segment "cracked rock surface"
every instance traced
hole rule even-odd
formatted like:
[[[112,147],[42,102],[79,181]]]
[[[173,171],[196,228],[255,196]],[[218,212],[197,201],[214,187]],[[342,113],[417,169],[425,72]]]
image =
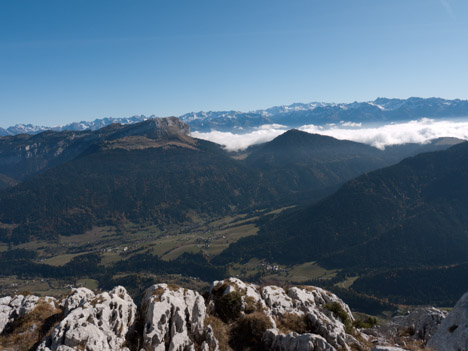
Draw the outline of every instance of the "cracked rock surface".
[[[194,291],[176,287],[172,287],[166,284],[158,284],[152,286],[146,290],[142,302],[142,317],[144,322],[143,337],[143,345],[146,350],[164,351],[189,350],[195,350],[195,342],[202,338],[204,331],[204,320],[206,316],[206,311],[205,302],[203,298],[199,293]]]
[[[51,335],[39,345],[37,351],[60,351],[85,349],[91,351],[129,350],[125,345],[126,341],[125,337],[129,329],[135,322],[137,308],[132,299],[123,287],[119,286],[110,291],[95,295],[91,290],[83,288],[74,290],[64,303],[65,313],[64,319],[54,328]]]
[[[40,298],[40,297],[32,295],[25,296],[21,295],[17,295],[12,297],[8,296],[6,297],[0,298],[0,336],[7,325],[17,319],[34,310],[40,301],[47,303],[54,307],[56,300],[55,298],[51,297]]]

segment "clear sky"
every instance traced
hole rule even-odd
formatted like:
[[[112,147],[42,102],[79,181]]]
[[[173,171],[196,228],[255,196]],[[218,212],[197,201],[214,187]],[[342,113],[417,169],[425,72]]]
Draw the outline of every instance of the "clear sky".
[[[297,102],[351,102],[386,97],[434,96],[448,98],[468,98],[468,0],[171,0],[43,0],[0,0],[0,127],[6,127],[18,123],[54,125],[109,116],[118,117],[140,114],[166,116],[201,110],[250,110]]]

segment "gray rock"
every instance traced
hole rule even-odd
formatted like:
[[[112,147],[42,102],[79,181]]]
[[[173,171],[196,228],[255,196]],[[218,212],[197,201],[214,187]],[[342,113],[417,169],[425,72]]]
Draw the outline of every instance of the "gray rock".
[[[68,313],[53,331],[51,337],[47,339],[39,345],[37,351],[61,351],[78,350],[84,347],[90,351],[106,351],[129,350],[125,346],[125,337],[130,327],[135,322],[136,312],[136,306],[133,301],[124,288],[119,286],[110,291],[95,296],[90,290],[83,288],[75,290],[65,303],[67,307]],[[72,309],[71,310],[71,306],[76,306]]]
[[[318,335],[309,333],[300,334],[294,333],[290,333],[286,335],[277,333],[279,332],[275,329],[268,329],[263,336],[263,342],[268,349],[274,351],[335,351],[337,350],[322,337]]]
[[[24,296],[22,295],[17,295],[13,297],[8,297],[0,298],[0,333],[1,335],[7,325],[15,320],[15,319],[20,318],[26,314],[32,312],[36,307],[40,301],[42,302],[49,303],[53,307],[55,307],[56,300],[51,297],[47,297],[41,298],[37,296],[33,295]]]
[[[86,288],[80,287],[82,288],[73,288],[71,294],[62,302],[64,310],[65,315],[69,314],[74,308],[80,307],[88,301],[95,299],[95,294],[90,290]]]
[[[406,328],[413,333],[412,338],[423,340],[427,342],[437,330],[440,324],[447,316],[447,312],[438,309],[433,307],[429,307],[425,308],[422,308],[411,311],[407,316],[397,317],[392,321],[397,327],[398,331],[401,331]]]
[[[309,286],[284,289],[276,286],[261,287],[243,282],[233,277],[225,280],[214,282],[211,291],[211,297],[206,306],[204,299],[198,292],[165,284],[156,284],[147,289],[143,297],[140,312],[141,324],[136,322],[137,308],[123,287],[116,287],[112,291],[96,294],[85,288],[73,289],[71,294],[58,303],[54,298],[40,298],[36,296],[17,296],[0,298],[0,331],[17,318],[33,311],[39,303],[50,303],[52,307],[61,306],[64,317],[38,347],[37,351],[76,351],[85,348],[89,351],[129,351],[128,347],[162,351],[219,351],[221,346],[214,333],[227,331],[212,329],[219,324],[205,325],[207,315],[221,312],[223,307],[221,298],[236,291],[241,301],[240,314],[262,313],[270,319],[272,327],[259,336],[268,351],[329,351],[358,349],[368,351],[371,344],[389,346],[375,346],[374,351],[403,351],[393,345],[406,347],[410,338],[423,341],[434,335],[430,340],[430,345],[439,351],[452,350],[467,350],[468,293],[460,300],[435,334],[434,331],[445,316],[445,312],[432,308],[417,309],[406,315],[394,318],[388,325],[365,330],[350,329],[350,324],[354,319],[348,306],[335,295],[323,289]],[[287,330],[289,324],[283,322],[282,318],[296,318],[306,320],[308,332],[301,334]]]
[[[378,342],[384,343],[386,341],[398,341],[405,338],[427,342],[436,331],[440,324],[448,314],[446,312],[433,307],[426,307],[424,308],[420,308],[407,313],[406,315],[394,317],[389,323],[362,331],[367,334],[376,337]]]
[[[430,347],[438,351],[464,351],[468,350],[468,292],[462,296],[453,309],[443,321],[440,325],[436,332],[432,337],[427,344]]]
[[[147,350],[164,351],[195,350],[195,341],[201,341],[204,333],[204,320],[206,316],[206,310],[203,297],[197,292],[181,288],[173,288],[165,284],[156,284],[147,289],[142,300],[142,315],[144,319],[143,342],[143,347]],[[170,340],[168,350],[165,344],[165,340]],[[190,324],[186,323],[190,320]]]
[[[278,341],[269,339],[273,337],[271,333],[265,340],[269,340],[272,345],[279,345],[278,351],[287,345],[302,345],[302,346],[312,342],[312,335],[316,337],[313,341],[320,344],[324,339],[333,349],[343,349],[348,350],[350,344],[359,344],[357,340],[346,332],[346,328],[342,320],[329,309],[331,305],[336,304],[346,315],[350,322],[355,321],[348,306],[335,295],[323,289],[316,287],[293,287],[285,291],[282,287],[272,286],[266,286],[260,289],[257,285],[245,283],[235,278],[230,278],[223,281],[215,281],[212,286],[211,297],[215,300],[219,298],[219,292],[224,288],[223,295],[237,291],[241,292],[243,305],[243,312],[247,304],[247,299],[253,300],[256,305],[261,306],[262,312],[271,318],[274,328],[285,314],[293,314],[306,317],[315,332],[306,337],[299,337],[299,334],[290,335],[275,334]]]
[[[418,340],[426,343],[435,332],[448,313],[433,307],[417,308],[403,316],[396,316],[391,321],[386,324],[373,327],[369,329],[364,329],[360,332],[370,341],[382,345],[404,345],[408,342],[413,342]]]
[[[204,340],[200,348],[204,351],[219,351],[219,343],[214,334],[214,332],[210,324],[205,329],[205,342]]]
[[[374,351],[408,351],[408,350],[397,347],[387,346],[376,346],[371,350]]]

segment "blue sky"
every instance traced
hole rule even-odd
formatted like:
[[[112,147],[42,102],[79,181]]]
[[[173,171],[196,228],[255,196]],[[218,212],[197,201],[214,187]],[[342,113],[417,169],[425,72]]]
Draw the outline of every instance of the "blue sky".
[[[170,0],[165,1],[77,0],[40,1],[0,0],[0,128],[19,123],[54,125],[109,116],[119,117],[140,114],[166,116],[201,110],[250,110],[291,103],[316,101],[337,102],[372,100],[379,97],[437,96],[447,98],[468,98],[468,0],[282,0]]]

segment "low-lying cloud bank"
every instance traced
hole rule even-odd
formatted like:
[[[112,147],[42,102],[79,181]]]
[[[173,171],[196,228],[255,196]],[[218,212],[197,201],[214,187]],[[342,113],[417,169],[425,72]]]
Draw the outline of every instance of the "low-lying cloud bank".
[[[339,124],[331,124],[323,126],[309,125],[305,125],[297,129],[307,132],[331,136],[338,139],[355,141],[368,144],[384,150],[385,146],[409,143],[424,143],[436,138],[443,137],[454,137],[462,139],[468,139],[468,120],[463,120],[453,121],[445,120],[443,121],[424,118],[423,119],[400,123],[393,123],[375,127],[367,127],[357,123],[343,122]],[[241,150],[255,144],[267,142],[287,131],[289,128],[279,125],[264,125],[248,133],[242,134],[236,134],[228,132],[212,131],[207,133],[193,132],[192,136],[224,145],[228,150],[232,151]]]

